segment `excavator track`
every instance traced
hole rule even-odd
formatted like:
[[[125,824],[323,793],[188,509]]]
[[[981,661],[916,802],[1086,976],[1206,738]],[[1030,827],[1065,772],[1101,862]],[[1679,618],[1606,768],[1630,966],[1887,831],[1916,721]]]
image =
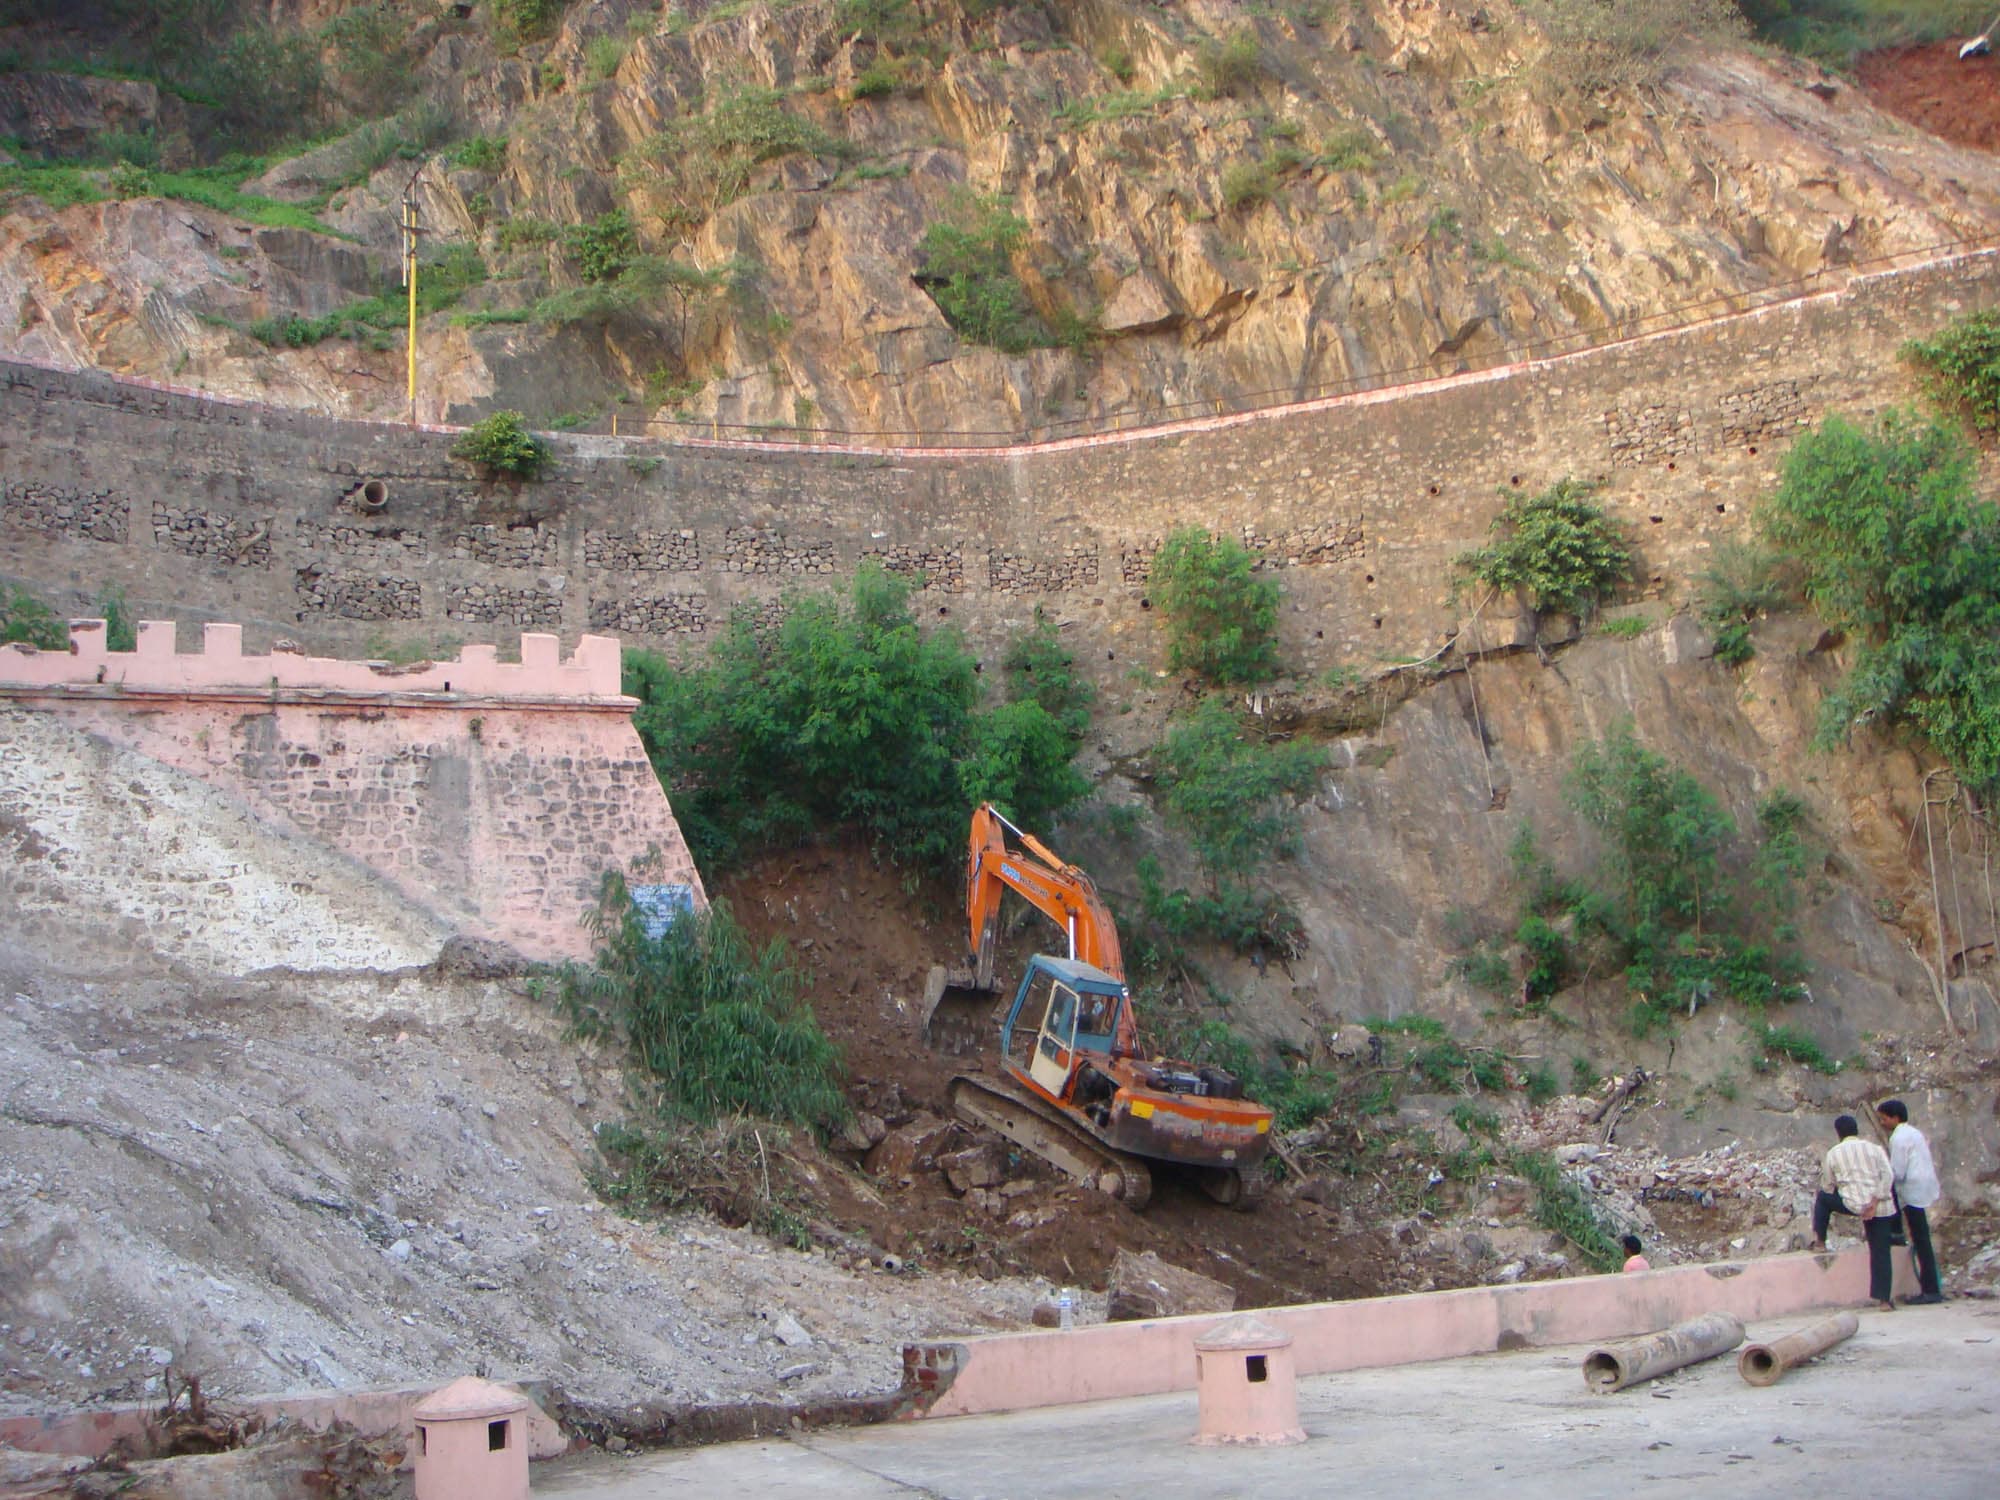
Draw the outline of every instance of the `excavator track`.
[[[991,1079],[962,1075],[954,1077],[947,1091],[951,1107],[959,1117],[993,1130],[1081,1182],[1117,1198],[1135,1212],[1144,1208],[1152,1191],[1151,1173],[1143,1160],[1106,1146],[1055,1108],[1018,1089]]]

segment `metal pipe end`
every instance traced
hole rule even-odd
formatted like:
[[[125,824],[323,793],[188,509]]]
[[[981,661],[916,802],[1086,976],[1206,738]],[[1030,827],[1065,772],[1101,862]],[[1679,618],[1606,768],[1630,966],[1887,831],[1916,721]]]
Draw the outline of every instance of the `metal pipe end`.
[[[1766,1387],[1775,1384],[1783,1373],[1783,1368],[1769,1346],[1753,1345],[1744,1349],[1739,1357],[1739,1372],[1743,1379],[1754,1386]]]
[[[1608,1350],[1597,1350],[1588,1355],[1583,1363],[1583,1373],[1588,1389],[1598,1393],[1613,1393],[1621,1387],[1625,1378],[1625,1372],[1617,1356]]]

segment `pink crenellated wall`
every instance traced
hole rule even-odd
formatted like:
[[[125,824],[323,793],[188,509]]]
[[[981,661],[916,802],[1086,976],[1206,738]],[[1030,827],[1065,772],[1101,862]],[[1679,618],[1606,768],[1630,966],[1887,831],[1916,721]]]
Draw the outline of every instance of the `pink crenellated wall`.
[[[373,869],[463,935],[499,941],[536,960],[588,956],[591,939],[581,924],[607,868],[623,869],[634,883],[686,886],[695,905],[706,903],[699,875],[630,718],[637,701],[619,694],[621,648],[614,638],[586,636],[566,661],[554,635],[525,635],[519,664],[500,663],[492,646],[466,646],[458,660],[409,666],[315,658],[286,652],[244,657],[238,626],[206,625],[202,652],[176,653],[172,624],[146,622],[133,652],[106,651],[102,621],[76,621],[69,652],[0,646],[0,700],[42,712],[221,787],[267,821],[317,841]]]
[[[494,645],[464,645],[456,661],[400,664],[315,657],[282,650],[259,656],[243,656],[241,626],[209,623],[202,628],[202,651],[179,654],[173,621],[146,621],[137,626],[134,652],[108,651],[102,620],[72,620],[69,651],[44,651],[18,644],[0,646],[0,687],[111,685],[134,691],[190,692],[230,689],[268,693],[272,689],[352,694],[437,693],[515,700],[613,700],[628,713],[635,700],[621,698],[621,647],[615,638],[584,635],[571,659],[561,660],[557,635],[523,634],[519,664],[498,662]]]
[[[1255,1316],[1292,1340],[1297,1373],[1309,1375],[1453,1358],[1496,1350],[1601,1341],[1649,1333],[1707,1312],[1730,1312],[1746,1324],[1828,1308],[1866,1305],[1868,1298],[1867,1252],[1789,1254],[1751,1261],[1339,1302],[1258,1308]],[[1229,1318],[1212,1314],[1109,1324],[1066,1332],[1009,1333],[906,1346],[904,1384],[913,1416],[939,1418],[1194,1389],[1196,1339]],[[1896,1291],[1907,1294],[1917,1285],[1905,1250],[1895,1257]]]

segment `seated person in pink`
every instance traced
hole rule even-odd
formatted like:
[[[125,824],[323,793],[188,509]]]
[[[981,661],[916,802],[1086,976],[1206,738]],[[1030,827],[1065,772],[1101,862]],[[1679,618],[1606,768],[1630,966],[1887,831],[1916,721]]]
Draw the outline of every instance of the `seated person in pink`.
[[[1621,1244],[1627,1255],[1621,1271],[1628,1273],[1643,1272],[1650,1269],[1650,1265],[1642,1253],[1642,1243],[1638,1236],[1628,1233],[1622,1237]]]

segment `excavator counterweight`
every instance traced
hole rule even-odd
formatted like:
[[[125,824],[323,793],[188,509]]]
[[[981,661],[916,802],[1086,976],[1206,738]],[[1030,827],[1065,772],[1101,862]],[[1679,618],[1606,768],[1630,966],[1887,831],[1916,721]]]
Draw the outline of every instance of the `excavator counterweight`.
[[[932,970],[920,1022],[924,1037],[938,1049],[962,1055],[997,1043],[994,1071],[962,1074],[950,1086],[954,1111],[1007,1137],[1077,1178],[1138,1208],[1151,1193],[1150,1163],[1168,1162],[1194,1170],[1203,1189],[1220,1202],[1247,1207],[1257,1194],[1273,1111],[1244,1097],[1235,1079],[1219,1069],[1144,1055],[1124,975],[1115,922],[1088,875],[985,805],[972,816],[966,892],[969,952],[960,966]],[[1002,896],[1012,889],[1065,932],[1067,954],[1033,956],[997,1028],[993,1017],[998,923]]]

